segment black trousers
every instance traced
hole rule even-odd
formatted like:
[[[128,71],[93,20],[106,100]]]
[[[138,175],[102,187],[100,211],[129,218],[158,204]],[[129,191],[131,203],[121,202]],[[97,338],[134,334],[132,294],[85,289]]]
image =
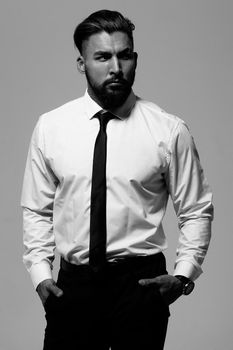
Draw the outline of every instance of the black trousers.
[[[102,274],[97,274],[90,270],[89,266],[76,266],[62,261],[57,283],[60,288],[64,291],[64,295],[60,298],[50,295],[45,304],[45,308],[47,324],[45,331],[44,350],[74,350],[78,349],[123,350],[163,350],[169,315],[169,309],[163,300],[159,292],[154,286],[145,287],[138,285],[138,280],[142,278],[151,278],[157,275],[166,274],[166,265],[164,255],[161,253],[146,257],[129,258],[120,263],[111,263]]]

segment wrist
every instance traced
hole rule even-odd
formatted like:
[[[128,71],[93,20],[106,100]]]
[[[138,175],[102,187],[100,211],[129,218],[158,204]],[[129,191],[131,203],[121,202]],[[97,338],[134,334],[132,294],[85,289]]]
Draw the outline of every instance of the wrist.
[[[35,290],[39,284],[43,281],[47,279],[52,279],[52,273],[50,264],[46,261],[44,260],[39,263],[31,265],[30,272],[31,277]]]
[[[193,291],[195,284],[192,280],[187,277],[186,277],[182,275],[175,275],[175,276],[182,284],[182,294],[184,295],[188,295]]]

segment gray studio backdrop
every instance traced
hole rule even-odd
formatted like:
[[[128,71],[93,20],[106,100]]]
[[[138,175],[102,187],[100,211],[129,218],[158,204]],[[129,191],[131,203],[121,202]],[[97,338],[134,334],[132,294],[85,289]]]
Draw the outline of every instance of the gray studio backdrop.
[[[233,250],[232,213],[232,153],[233,49],[232,42],[233,20],[233,2],[224,0],[173,0],[149,1],[105,0],[93,1],[67,0],[26,0],[16,1],[9,0],[0,2],[0,38],[1,62],[0,66],[1,98],[1,137],[1,171],[0,192],[1,196],[0,293],[0,350],[41,350],[45,323],[43,309],[22,263],[22,222],[19,204],[23,174],[28,146],[32,131],[39,115],[83,94],[86,80],[76,70],[76,53],[73,46],[72,36],[75,25],[91,12],[103,8],[120,10],[136,23],[135,45],[139,55],[135,92],[139,95],[155,102],[168,111],[182,117],[188,124],[197,144],[203,166],[214,193],[215,209],[215,219],[213,227],[213,236],[209,252],[203,267],[204,273],[197,282],[195,291],[188,297],[183,297],[171,306],[171,315],[165,350],[220,350],[231,350],[233,341],[232,330],[233,319],[232,300],[232,255]],[[164,224],[169,241],[169,247],[166,253],[169,271],[172,272],[178,230],[171,203]]]

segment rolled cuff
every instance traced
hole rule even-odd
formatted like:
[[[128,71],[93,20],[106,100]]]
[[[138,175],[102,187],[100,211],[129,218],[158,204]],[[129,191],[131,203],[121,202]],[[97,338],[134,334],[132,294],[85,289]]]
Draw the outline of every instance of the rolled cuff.
[[[189,261],[183,260],[177,263],[175,267],[174,274],[172,275],[181,275],[186,277],[189,278],[194,281],[195,280],[201,275],[202,271],[202,270],[199,266],[199,268]]]
[[[34,288],[36,289],[39,284],[40,283],[44,280],[53,278],[52,275],[52,273],[50,265],[47,261],[40,261],[42,262],[32,265],[32,266],[29,271],[32,281]]]

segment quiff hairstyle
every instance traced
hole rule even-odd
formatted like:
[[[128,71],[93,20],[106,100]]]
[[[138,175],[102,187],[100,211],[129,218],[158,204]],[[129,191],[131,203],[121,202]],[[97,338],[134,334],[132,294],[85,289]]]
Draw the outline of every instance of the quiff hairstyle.
[[[134,46],[133,33],[135,26],[129,19],[125,17],[120,13],[116,11],[105,10],[101,10],[93,13],[80,23],[76,28],[73,36],[74,42],[81,55],[83,48],[83,42],[87,40],[91,35],[99,33],[104,31],[111,35],[114,32],[119,31],[127,34],[132,43],[132,46]]]

